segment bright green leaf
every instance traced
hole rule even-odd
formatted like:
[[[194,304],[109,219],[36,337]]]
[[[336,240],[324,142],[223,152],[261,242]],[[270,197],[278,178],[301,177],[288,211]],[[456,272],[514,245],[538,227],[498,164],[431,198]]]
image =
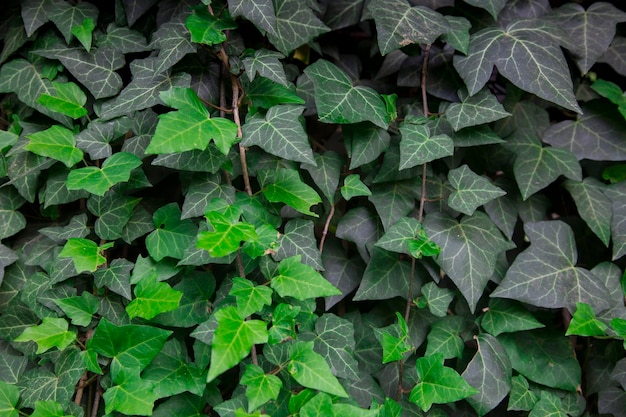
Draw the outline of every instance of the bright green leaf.
[[[83,46],[87,52],[90,52],[92,43],[92,33],[95,28],[94,20],[91,18],[85,18],[80,25],[74,26],[71,29],[71,33],[76,36],[76,37]]]
[[[497,336],[502,333],[508,333],[535,329],[545,327],[545,325],[538,321],[522,304],[517,301],[497,298],[493,298],[489,300],[489,305],[480,322],[481,327],[493,336]]]
[[[181,292],[173,289],[166,283],[162,282],[158,282],[156,277],[146,277],[138,282],[134,290],[135,298],[126,306],[126,310],[130,318],[139,317],[149,320],[161,313],[175,310],[179,305],[182,296]]]
[[[98,267],[106,262],[106,258],[102,255],[103,251],[113,246],[113,242],[99,246],[91,240],[82,238],[70,238],[64,246],[58,256],[61,258],[72,258],[77,273],[81,273],[86,271],[90,272],[94,272]]]
[[[76,139],[72,131],[61,126],[57,125],[53,126],[43,131],[34,133],[28,136],[31,141],[24,147],[28,150],[38,155],[50,157],[62,162],[69,168],[70,168],[83,159],[83,152],[76,147]]]
[[[394,329],[394,333],[398,333],[399,337],[392,334],[388,328],[382,331],[382,338],[381,342],[383,350],[383,354],[382,363],[387,363],[404,359],[405,354],[413,350],[414,349],[408,338],[408,327],[403,317],[396,311],[396,316],[398,320],[397,325],[392,325]]]
[[[187,17],[185,24],[191,35],[192,42],[200,43],[208,45],[220,44],[226,40],[225,30],[236,29],[237,25],[234,21],[227,16],[221,17],[217,17],[209,13],[206,7],[195,7],[193,13]]]
[[[17,409],[17,405],[19,400],[20,392],[18,387],[0,380],[0,412],[3,416],[10,417],[19,417],[19,410]]]
[[[253,226],[247,223],[240,222],[239,220],[233,221],[220,213],[216,211],[210,211],[205,214],[210,225],[212,226],[213,230],[199,233],[197,244],[198,248],[207,250],[212,257],[223,257],[235,252],[240,248],[241,242],[255,242],[259,238]]]
[[[271,287],[282,297],[293,297],[299,300],[305,300],[311,298],[323,297],[341,294],[341,292],[310,266],[301,263],[301,256],[297,255],[284,259],[280,262],[278,270],[279,275],[273,277],[270,283]]]
[[[91,322],[93,314],[97,312],[99,308],[99,299],[87,291],[84,291],[81,295],[67,298],[54,300],[55,304],[61,308],[65,314],[69,317],[74,325],[81,326],[87,326]]]
[[[271,400],[276,400],[283,385],[282,380],[276,376],[271,374],[266,374],[259,366],[252,364],[248,364],[244,373],[241,377],[240,383],[247,386],[246,391],[246,396],[248,400],[248,411],[252,412],[264,404]]]
[[[135,366],[130,368],[120,368],[112,373],[114,385],[106,390],[103,395],[105,403],[105,412],[110,413],[117,411],[124,414],[148,416],[152,414],[154,403],[158,398],[154,390],[154,382],[145,380],[140,377],[140,369]]]
[[[590,305],[582,302],[576,302],[576,310],[572,317],[570,323],[566,332],[566,336],[572,335],[587,336],[604,336],[608,327],[606,324],[596,318],[594,311]]]
[[[233,285],[229,293],[231,295],[235,296],[237,301],[237,306],[242,317],[247,317],[254,313],[260,312],[264,305],[271,305],[273,292],[272,289],[265,286],[256,285],[248,279],[238,277],[233,279]]]
[[[358,174],[349,174],[344,180],[344,184],[341,188],[341,193],[344,199],[347,201],[354,197],[365,196],[370,196],[371,192],[369,188],[362,182]]]
[[[76,333],[72,331],[68,330],[68,322],[62,318],[50,318],[48,317],[43,319],[42,324],[27,328],[17,337],[14,340],[18,342],[34,341],[38,344],[37,354],[41,354],[54,347],[63,350],[73,343],[76,338]]]
[[[283,169],[279,169],[274,177],[272,182],[263,189],[263,193],[270,202],[281,202],[286,204],[300,212],[315,217],[319,216],[310,210],[311,206],[323,202],[316,191],[301,180],[298,172],[294,170]]]
[[[100,168],[93,166],[72,170],[68,175],[66,185],[68,190],[79,190],[83,189],[95,195],[103,196],[112,186],[121,182],[125,182],[129,180],[132,170],[140,166],[142,162],[137,157],[131,154],[123,152],[118,152],[107,158]]]
[[[146,237],[146,247],[150,256],[158,262],[167,257],[172,257],[176,259],[182,259],[185,254],[185,250],[193,244],[197,234],[197,229],[194,223],[190,219],[181,220],[181,211],[176,203],[170,203],[158,209],[153,215],[153,219],[155,230]]]
[[[516,376],[512,377],[511,383],[512,381],[507,410],[530,411],[538,400],[539,399],[535,393],[529,389],[529,384],[526,378],[520,374]]]
[[[52,82],[56,95],[42,94],[37,100],[40,104],[49,109],[63,114],[76,119],[81,117],[87,115],[87,111],[84,107],[87,100],[87,97],[83,91],[74,83],[70,82],[64,83],[56,82]]]

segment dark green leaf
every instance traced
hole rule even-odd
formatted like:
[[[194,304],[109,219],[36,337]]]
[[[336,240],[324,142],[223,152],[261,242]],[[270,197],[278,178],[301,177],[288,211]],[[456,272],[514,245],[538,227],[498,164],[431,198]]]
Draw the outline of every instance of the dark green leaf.
[[[114,259],[107,268],[101,268],[94,272],[94,282],[97,287],[101,288],[106,286],[109,290],[114,292],[131,301],[130,282],[130,272],[134,265],[129,261],[125,259]]]
[[[593,178],[586,178],[581,182],[577,182],[569,180],[565,181],[564,185],[572,197],[577,207],[579,214],[585,221],[590,228],[607,247],[608,247],[611,233],[610,229],[612,213],[611,207],[612,203],[603,193],[604,185]]]
[[[336,66],[325,60],[319,60],[306,68],[305,73],[313,80],[315,91],[315,100],[319,117],[321,121],[328,123],[350,124],[365,121],[370,121],[379,127],[386,129],[390,121],[384,102],[378,93],[369,87],[359,86],[354,87],[349,77]]]
[[[149,49],[144,35],[139,32],[123,26],[118,26],[114,23],[112,23],[107,26],[106,33],[97,38],[98,46],[102,48],[106,47],[115,49],[124,54],[131,53],[145,52]]]
[[[515,332],[546,327],[541,323],[525,308],[519,303],[515,301],[506,299],[492,298],[489,303],[489,307],[482,317],[480,324],[483,329],[494,336],[497,336],[502,333]]]
[[[467,324],[463,318],[458,316],[447,316],[442,319],[433,323],[427,337],[427,349],[425,355],[442,354],[445,359],[456,357],[460,358],[463,352],[464,344],[461,336],[461,332],[467,329]]]
[[[178,259],[182,259],[186,249],[194,243],[196,237],[197,229],[194,223],[190,219],[181,220],[181,212],[176,203],[171,203],[158,209],[154,214],[153,219],[155,230],[146,237],[146,247],[150,256],[157,261],[161,261],[164,257],[172,257]]]
[[[373,161],[380,156],[382,152],[386,151],[390,143],[390,136],[385,127],[384,129],[368,122],[346,125],[342,129],[347,151],[350,158],[350,169],[353,169]]]
[[[161,313],[152,319],[152,322],[168,326],[187,327],[191,327],[205,321],[209,318],[210,302],[210,298],[215,289],[215,277],[208,271],[194,271],[185,275],[180,282],[172,288],[183,293],[178,308],[172,311]]]
[[[173,20],[163,24],[153,33],[152,40],[150,45],[159,49],[159,53],[154,70],[157,75],[168,70],[183,58],[186,54],[196,52],[196,46],[190,40],[190,36],[189,31],[183,22],[178,22]]]
[[[263,27],[268,33],[268,37],[271,43],[283,54],[288,55],[296,48],[309,42],[319,35],[329,30],[315,15],[308,4],[299,0],[275,0],[275,26],[271,25],[270,29]],[[264,3],[270,3],[270,0],[263,0]]]
[[[411,268],[410,263],[399,260],[397,254],[375,247],[371,253],[371,258],[368,263],[361,282],[357,291],[354,297],[354,301],[369,300],[383,300],[390,299],[394,297],[406,297],[408,293],[408,289],[411,275]]]
[[[415,207],[415,199],[419,197],[419,188],[414,180],[406,180],[391,183],[379,184],[371,186],[372,195],[369,200],[375,207],[379,215],[384,229],[386,230],[405,216]]]
[[[17,210],[26,202],[13,187],[5,187],[0,190],[0,240],[14,235],[26,227],[27,223],[25,217]],[[0,284],[2,281],[0,278]]]
[[[341,170],[344,162],[343,158],[333,151],[328,151],[323,154],[315,154],[314,158],[316,163],[314,165],[308,164],[303,164],[302,168],[304,168],[310,175],[316,185],[331,204],[334,204],[334,198],[338,187]]]
[[[25,27],[27,36],[29,37],[40,27],[44,24],[49,21],[49,11],[55,8],[54,0],[28,0],[21,3],[21,14]]]
[[[277,52],[264,49],[259,49],[254,52],[254,55],[244,58],[243,62],[247,76],[250,81],[254,80],[257,74],[262,77],[267,78],[288,88],[291,86],[287,81],[284,69],[280,59],[284,58],[284,56]]]
[[[365,196],[371,196],[371,192],[369,188],[362,182],[358,174],[351,174],[344,178],[344,184],[341,188],[341,193],[344,199],[347,201],[354,197]]]
[[[49,18],[55,25],[62,34],[67,44],[69,44],[72,39],[72,31],[74,27],[81,26],[86,19],[91,19],[92,23],[97,20],[99,12],[97,7],[90,3],[86,2],[77,4],[73,7],[70,3],[62,2],[56,2],[54,6],[49,9]],[[89,37],[91,40],[91,32],[89,32]],[[89,52],[89,47],[85,49]]]
[[[512,377],[511,389],[508,406],[507,405],[507,410],[530,411],[538,400],[539,399],[535,393],[529,389],[529,383],[523,375],[519,375]]]
[[[313,221],[302,219],[292,219],[285,224],[284,232],[279,241],[280,245],[274,257],[275,261],[280,261],[286,258],[298,255],[302,257],[302,262],[319,271],[324,270],[320,253],[315,236]]]
[[[445,134],[432,136],[428,126],[404,122],[399,127],[402,137],[400,144],[400,162],[399,169],[406,169],[448,156],[452,155],[454,146],[452,139]]]
[[[276,34],[276,15],[273,2],[270,0],[262,0],[251,3],[244,0],[235,0],[229,2],[228,5],[229,11],[233,18],[242,16],[249,20],[259,28],[271,34]]]
[[[322,356],[315,352],[312,342],[296,342],[289,347],[289,361],[288,370],[292,377],[299,383],[305,387],[314,389],[341,397],[347,398],[349,396],[339,382],[332,373],[328,365]]]
[[[446,110],[446,117],[455,131],[459,130],[466,127],[484,124],[499,120],[511,115],[504,108],[497,99],[486,87],[475,94],[466,98],[460,103],[452,103]]]

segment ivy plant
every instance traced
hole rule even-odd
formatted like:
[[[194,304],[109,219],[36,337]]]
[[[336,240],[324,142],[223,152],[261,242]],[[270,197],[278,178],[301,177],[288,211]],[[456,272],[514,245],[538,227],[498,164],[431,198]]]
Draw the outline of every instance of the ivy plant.
[[[619,1],[481,0],[142,0],[136,1],[4,0],[0,16],[0,416],[64,417],[167,416],[275,417],[626,416],[626,64],[626,7]]]

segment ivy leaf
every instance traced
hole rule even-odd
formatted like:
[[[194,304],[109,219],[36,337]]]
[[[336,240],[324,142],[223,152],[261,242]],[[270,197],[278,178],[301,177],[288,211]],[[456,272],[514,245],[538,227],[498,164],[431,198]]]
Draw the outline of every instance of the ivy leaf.
[[[252,3],[242,0],[235,0],[228,3],[228,7],[231,15],[234,18],[242,16],[255,24],[258,28],[262,29],[270,34],[276,34],[276,15],[273,2],[270,0],[263,0]]]
[[[507,410],[526,411],[530,411],[539,399],[535,393],[529,389],[529,383],[525,377],[521,375],[517,375],[512,378],[511,388]]]
[[[626,148],[623,142],[617,139],[626,133],[622,118],[618,115],[613,115],[607,111],[606,101],[591,102],[583,107],[584,114],[578,116],[576,120],[568,120],[557,123],[545,130],[542,136],[542,140],[551,145],[568,150],[575,155],[578,160],[587,159],[601,161],[623,161],[626,157]]]
[[[467,56],[454,56],[454,66],[465,82],[471,96],[480,91],[488,80],[495,65],[501,74],[519,88],[578,113],[582,112],[575,98],[567,64],[559,45],[552,36],[552,25],[545,23],[541,24],[534,20],[518,20],[509,24],[505,29],[497,27],[488,27],[479,31],[472,35]]]
[[[478,414],[481,417],[496,407],[509,393],[511,389],[512,367],[509,359],[505,351],[496,338],[488,334],[482,334],[476,337],[478,348],[476,353],[461,376],[471,385],[480,392],[466,399]]]
[[[131,301],[130,280],[130,272],[133,268],[134,264],[128,260],[119,258],[112,261],[107,268],[100,268],[94,272],[94,283],[99,288],[105,287],[114,292]]]
[[[381,343],[383,351],[382,363],[387,363],[402,360],[406,353],[410,352],[414,349],[409,339],[408,326],[401,314],[396,311],[396,315],[398,322],[397,324],[393,324],[384,329],[381,329]]]
[[[517,301],[497,298],[492,298],[489,302],[489,307],[482,317],[480,324],[482,328],[493,336],[497,336],[502,333],[509,333],[535,329],[545,327],[545,325],[538,321],[532,314]]]
[[[371,253],[371,258],[368,263],[361,282],[357,291],[353,299],[356,301],[367,300],[381,300],[390,299],[394,297],[406,297],[411,277],[411,268],[408,262],[399,261],[397,254],[375,247]]]
[[[459,222],[444,214],[432,212],[425,217],[423,225],[431,240],[440,246],[441,252],[436,260],[457,286],[467,301],[473,312],[488,281],[493,275],[496,265],[496,258],[499,253],[512,247],[511,243],[504,239],[501,233],[488,217],[479,211],[470,217],[465,217]]]
[[[209,223],[213,227],[213,231],[209,231],[201,232],[198,236],[197,247],[207,250],[212,257],[223,257],[235,252],[240,248],[241,242],[256,242],[259,238],[254,227],[250,224],[239,221],[240,220],[233,221],[217,211],[210,211],[205,214]]]
[[[305,387],[314,389],[344,398],[349,396],[331,371],[323,356],[315,352],[312,342],[296,342],[289,346],[289,362],[287,369],[291,376],[300,384]]]
[[[298,105],[305,104],[305,101],[296,93],[296,89],[290,84],[288,88],[282,85],[262,76],[258,76],[251,82],[246,91],[246,97],[250,102],[253,107],[258,107],[266,109],[270,109],[274,106],[282,104],[293,104]]]
[[[76,119],[84,116],[88,113],[84,106],[87,100],[85,93],[75,84],[71,82],[63,83],[53,81],[52,84],[56,93],[54,96],[46,93],[42,94],[37,100],[40,104],[49,109]]]
[[[554,394],[547,391],[541,391],[540,397],[529,414],[529,417],[549,416],[560,417],[566,417],[567,415],[563,410],[563,406],[560,398]]]
[[[10,417],[19,417],[19,410],[17,407],[19,399],[20,393],[19,388],[15,385],[0,380],[0,412],[3,416]]]
[[[353,86],[351,80],[343,71],[333,64],[324,60],[319,60],[308,66],[304,71],[313,81],[315,92],[315,100],[320,121],[327,123],[352,124],[365,121],[369,121],[381,128],[386,129],[390,121],[385,103],[379,94],[371,88],[362,86]]]
[[[207,381],[210,382],[225,371],[236,365],[249,354],[252,346],[256,344],[267,343],[268,339],[267,324],[259,320],[244,320],[241,316],[236,307],[230,306],[218,310],[215,314],[218,324],[213,337],[212,343],[211,358]]]
[[[461,358],[464,346],[464,342],[460,334],[467,329],[467,323],[463,317],[456,316],[447,316],[433,323],[427,337],[428,344],[425,355],[429,356],[436,353],[442,353],[445,360],[455,357]]]
[[[278,51],[288,56],[293,50],[309,42],[319,35],[329,30],[316,16],[311,9],[309,3],[296,0],[275,0],[276,24],[269,30],[264,27],[268,34],[268,38]],[[270,3],[270,0],[262,0],[265,2]]]
[[[609,307],[609,293],[605,286],[594,277],[592,273],[580,267],[576,267],[577,255],[573,232],[569,226],[561,221],[545,221],[534,223],[525,223],[524,230],[531,243],[530,247],[517,256],[508,270],[503,280],[491,296],[516,299],[539,307],[558,308],[566,307],[574,312],[575,302],[584,302],[591,305],[595,310],[600,311]]]
[[[151,154],[174,153],[188,151],[195,149],[202,150],[207,148],[211,138],[222,154],[227,155],[231,147],[237,141],[237,126],[230,120],[223,118],[210,118],[209,113],[200,100],[194,90],[187,88],[175,88],[160,93],[160,99],[169,106],[179,110],[160,116],[156,131],[145,153]]]
[[[96,99],[104,98],[116,95],[124,85],[121,76],[115,71],[125,65],[124,54],[115,49],[107,48],[100,48],[90,53],[78,48],[66,48],[60,47],[55,49],[50,48],[33,51],[35,53],[46,58],[59,60],[70,73],[93,94]]]
[[[506,194],[504,190],[492,184],[489,180],[474,173],[467,165],[463,165],[448,172],[448,179],[454,190],[448,198],[448,203],[450,207],[467,215],[472,215],[478,207],[487,203]]]
[[[186,18],[185,24],[191,35],[191,41],[208,45],[220,44],[226,40],[225,30],[236,29],[237,27],[236,23],[228,17],[217,17],[212,15],[208,12],[206,7],[198,7],[193,9],[193,13]]]
[[[183,21],[179,21],[172,20],[160,25],[156,31],[152,35],[152,39],[151,46],[159,48],[159,52],[155,69],[156,74],[161,73],[169,69],[177,63],[186,55],[190,53],[196,52],[196,46],[190,40],[189,32]]]
[[[241,143],[245,147],[257,145],[267,152],[291,161],[302,162],[316,165],[309,142],[300,117],[305,107],[294,105],[278,105],[270,108],[265,115],[258,113],[251,117],[242,127],[243,135]]]
[[[448,313],[448,309],[450,304],[454,298],[455,294],[452,289],[438,287],[435,282],[428,282],[422,286],[421,291],[425,302],[432,315],[439,317],[445,317]]]
[[[305,300],[311,298],[323,297],[342,294],[341,292],[310,266],[301,263],[301,255],[297,255],[282,260],[279,264],[278,271],[279,275],[274,276],[270,283],[271,287],[282,297],[293,297],[299,300]]]
[[[109,322],[106,318],[102,318],[98,324],[93,336],[89,341],[87,347],[104,356],[113,359],[111,370],[136,368],[144,369],[157,355],[172,332],[152,326],[134,325],[135,324],[117,326]]]
[[[54,6],[49,11],[49,18],[63,35],[65,42],[69,45],[72,39],[72,29],[77,26],[82,25],[86,19],[91,19],[92,23],[98,19],[99,11],[97,7],[90,3],[79,3],[73,6],[69,3],[60,2],[56,2]],[[91,39],[91,31],[89,35]]]
[[[400,124],[400,130],[402,137],[400,144],[400,170],[406,169],[452,155],[454,150],[454,142],[449,136],[444,134],[431,136],[429,126],[404,122]]]
[[[66,415],[62,407],[57,401],[49,400],[47,401],[37,401],[35,404],[35,408],[31,416],[38,417],[65,417]]]
[[[118,152],[106,159],[101,168],[93,166],[86,167],[73,170],[69,173],[66,184],[68,190],[85,190],[96,195],[103,196],[112,186],[121,182],[125,182],[129,180],[132,170],[138,167],[142,164],[141,160],[132,154],[124,152]]]
[[[463,399],[478,393],[478,391],[466,382],[456,371],[451,368],[444,366],[443,354],[435,354],[430,356],[425,356],[417,359],[416,365],[419,381],[410,394],[409,400],[415,403],[424,411],[428,411],[431,407],[433,403],[449,403]]]
[[[63,350],[73,343],[76,338],[76,333],[72,331],[68,330],[68,322],[62,318],[57,318],[45,317],[40,325],[27,328],[18,336],[13,340],[20,342],[35,341],[38,347],[36,353],[39,354],[43,353],[54,347]]]
[[[126,310],[130,318],[140,317],[149,320],[161,313],[175,310],[179,305],[182,296],[182,292],[175,290],[165,282],[158,282],[156,276],[142,278],[137,284],[134,290],[135,298],[127,305]]]
[[[277,399],[283,384],[282,380],[276,376],[271,374],[266,374],[258,365],[248,364],[244,373],[241,377],[240,383],[247,386],[246,391],[246,396],[248,400],[248,411],[252,412],[269,401]]]
[[[71,28],[71,33],[76,36],[76,37],[83,46],[88,53],[91,49],[92,39],[92,33],[95,28],[94,20],[90,18],[87,18],[82,21],[82,23]]]
[[[400,218],[408,215],[415,206],[415,199],[419,197],[418,193],[419,188],[416,184],[415,179],[412,180],[398,181],[391,183],[377,184],[371,187],[372,195],[369,199],[375,207],[385,230],[397,222]]]
[[[55,8],[54,2],[51,0],[28,0],[21,3],[21,15],[26,31],[27,36],[31,37],[36,30],[44,24],[49,21],[49,11]]]
[[[139,32],[124,26],[118,26],[114,23],[110,23],[107,27],[106,34],[103,34],[97,38],[98,46],[102,48],[113,48],[124,54],[133,53],[146,52],[148,48],[145,36]]]
[[[480,125],[492,122],[511,116],[498,101],[496,97],[487,88],[483,88],[475,94],[469,97],[464,98],[461,103],[453,103],[448,106],[445,113],[447,118],[455,132],[466,127]]]
[[[594,64],[608,48],[615,35],[615,24],[626,21],[626,13],[605,2],[598,2],[590,5],[586,10],[580,5],[573,3],[568,3],[552,11],[548,18],[565,33],[560,38],[563,45],[573,53],[576,59],[576,63],[582,74],[586,74]]]
[[[155,384],[140,377],[140,369],[137,367],[120,368],[112,372],[114,385],[106,390],[103,395],[105,403],[105,411],[107,414],[116,411],[129,415],[137,415],[148,416],[152,414],[154,403],[157,399],[157,395],[154,390]]]
[[[371,192],[369,188],[362,182],[358,174],[349,174],[344,180],[344,184],[341,188],[341,193],[344,199],[348,201],[352,198],[362,196],[371,196]]]
[[[243,62],[246,73],[249,80],[253,81],[257,75],[267,78],[286,87],[290,86],[289,82],[287,81],[284,69],[280,60],[285,56],[277,52],[261,48],[254,51],[254,55],[244,58]]]
[[[284,229],[284,233],[280,238],[279,242],[280,246],[273,257],[275,261],[280,261],[286,258],[297,255],[301,256],[303,263],[310,266],[319,271],[324,270],[320,251],[315,237],[314,222],[303,219],[292,219],[285,224]]]
[[[581,302],[576,302],[576,310],[572,317],[572,319],[565,334],[567,336],[573,335],[586,336],[604,336],[608,327],[605,323],[597,319],[591,305]]]
[[[27,226],[27,222],[23,214],[17,210],[26,202],[13,187],[5,187],[0,190],[0,240],[14,235],[25,228]],[[0,283],[3,281],[0,277]]]
[[[513,169],[521,193],[524,200],[553,182],[561,175],[575,181],[582,181],[581,168],[574,155],[567,150],[556,147],[544,147],[537,137],[530,130],[519,131],[508,137],[508,143],[504,146],[516,153],[516,157]]]
[[[87,327],[90,323],[93,315],[98,311],[100,303],[99,304],[99,299],[87,291],[84,291],[80,296],[76,296],[53,300],[55,304],[61,308],[65,314],[69,317],[74,325]]]
[[[70,238],[64,246],[58,257],[61,258],[72,258],[75,268],[77,273],[81,273],[86,271],[90,272],[94,272],[98,267],[106,262],[106,259],[102,253],[113,246],[113,242],[103,244],[102,246],[98,246],[94,241],[82,238]]]
[[[153,215],[153,219],[155,230],[146,237],[146,247],[150,256],[158,262],[167,257],[172,257],[176,259],[182,259],[185,254],[185,250],[193,244],[197,235],[197,229],[194,223],[190,219],[181,220],[181,212],[176,203],[170,203],[158,209]]]
[[[612,202],[603,192],[604,184],[593,178],[587,177],[581,182],[566,180],[563,185],[567,189],[575,203],[580,215],[597,237],[608,247],[611,234]]]
[[[126,196],[115,192],[107,192],[103,197],[92,195],[89,199],[87,204],[88,210],[99,218],[95,221],[94,229],[95,233],[102,239],[107,240],[114,240],[119,239],[122,235],[124,228],[132,216],[133,210],[140,201],[140,199]]]
[[[262,192],[269,202],[281,202],[286,204],[300,212],[315,217],[320,217],[309,209],[311,206],[323,202],[316,191],[301,180],[298,171],[287,169],[279,169],[274,175],[273,182],[267,185]]]
[[[26,149],[38,155],[50,157],[64,163],[69,169],[78,162],[82,160],[83,156],[83,152],[76,147],[76,139],[72,131],[59,125],[54,125],[46,130],[33,133],[27,137],[31,140],[25,146]]]
[[[378,46],[383,55],[400,48],[413,44],[431,44],[442,34],[449,30],[449,26],[445,18],[440,14],[429,8],[420,6],[414,6],[403,0],[394,0],[390,1],[374,0],[367,6],[369,11],[374,18],[378,34]]]
[[[381,153],[388,149],[390,142],[390,136],[385,127],[381,128],[369,122],[364,122],[355,124],[345,125],[342,128],[345,145],[350,159],[350,169],[353,169],[373,161],[381,155]]]
[[[343,158],[334,151],[327,151],[323,154],[315,154],[314,158],[316,163],[315,165],[305,164],[302,167],[310,174],[313,181],[322,192],[322,193],[332,205],[334,202],[335,194],[337,190],[342,167],[344,162]]]
[[[270,306],[272,303],[272,298],[273,290],[265,286],[257,285],[247,279],[237,277],[233,279],[233,284],[229,294],[235,296],[237,301],[237,306],[242,317],[247,317],[254,313],[260,312],[265,305]]]
[[[378,241],[375,245],[389,251],[407,254],[416,258],[421,258],[422,254],[429,256],[437,255],[440,251],[438,246],[433,242],[428,239],[428,237],[417,219],[408,217],[402,217],[397,223],[390,227],[382,237]]]
[[[580,366],[574,354],[573,349],[567,338],[557,332],[542,329],[537,330],[503,334],[499,336],[498,340],[504,348],[511,361],[512,367],[522,375],[533,381],[550,387],[573,391],[580,385],[581,371]],[[545,371],[550,368],[550,372]]]

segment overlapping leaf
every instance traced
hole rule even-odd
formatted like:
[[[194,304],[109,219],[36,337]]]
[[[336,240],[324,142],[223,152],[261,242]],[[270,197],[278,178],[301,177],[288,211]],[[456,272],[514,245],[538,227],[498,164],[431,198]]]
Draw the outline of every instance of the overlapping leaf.
[[[247,76],[250,81],[254,80],[257,74],[262,77],[267,78],[284,86],[289,88],[289,84],[287,81],[283,65],[279,60],[285,57],[280,53],[263,49],[259,49],[254,52],[254,55],[244,58],[243,62]]]
[[[158,282],[156,276],[146,277],[138,282],[134,290],[135,298],[126,306],[126,310],[130,318],[139,317],[149,320],[161,313],[171,311],[177,308],[182,297],[182,293],[171,288],[169,284],[162,282]]]
[[[460,167],[452,170],[448,173],[448,179],[454,190],[450,195],[448,199],[448,203],[450,207],[465,214],[472,215],[477,208],[489,202],[506,194],[506,192],[493,184],[487,179],[476,174],[465,164]]]
[[[103,398],[105,402],[105,412],[110,413],[117,411],[129,415],[138,415],[147,416],[151,415],[157,396],[154,390],[155,383],[141,378],[140,373],[140,369],[136,367],[130,368],[120,368],[112,373],[114,385],[105,391]]]
[[[281,52],[286,55],[290,54],[294,49],[311,41],[316,37],[328,31],[329,30],[317,17],[310,8],[310,3],[304,2],[297,0],[275,0],[275,25],[269,29],[264,28],[268,33],[268,37],[271,43]],[[273,3],[269,0],[263,0],[264,3]],[[271,19],[272,15],[266,15]]]
[[[272,182],[263,189],[263,193],[270,202],[281,202],[286,204],[300,212],[315,217],[319,216],[311,211],[311,207],[322,202],[316,191],[301,180],[297,171],[286,169],[279,169],[276,174]]]
[[[244,0],[235,0],[229,2],[228,5],[229,11],[233,18],[242,16],[249,20],[259,28],[271,34],[276,34],[276,13],[274,9],[274,2],[271,0],[263,0],[251,3]]]
[[[460,103],[452,103],[446,110],[446,117],[455,131],[467,127],[485,124],[502,119],[510,115],[498,101],[496,97],[487,89],[483,88],[475,94],[466,98]]]
[[[296,342],[289,347],[289,361],[288,370],[295,380],[305,387],[315,389],[341,397],[347,398],[349,396],[331,371],[323,356],[320,355],[314,351],[313,342]]]
[[[154,225],[156,229],[146,237],[146,247],[151,257],[157,261],[161,261],[164,257],[172,257],[178,259],[182,259],[185,254],[185,250],[192,245],[196,237],[197,229],[194,223],[190,219],[181,220],[181,212],[176,203],[171,203],[160,208],[154,213],[153,218]]]
[[[293,297],[299,300],[304,300],[312,298],[329,296],[341,294],[341,292],[330,283],[326,279],[310,266],[306,265],[301,262],[301,256],[297,255],[282,260],[279,265],[278,270],[278,275],[274,276],[270,283],[271,287],[282,297]]]
[[[64,83],[52,82],[56,95],[43,94],[38,98],[38,102],[50,110],[55,111],[76,119],[86,115],[88,113],[84,106],[87,100],[85,93],[75,84],[71,82]]]
[[[222,43],[226,40],[225,30],[234,29],[238,26],[233,21],[227,17],[222,18],[214,16],[207,11],[206,7],[194,8],[194,13],[187,17],[185,24],[191,35],[191,41],[204,44],[211,45]]]
[[[95,195],[102,196],[114,185],[119,183],[128,181],[132,170],[140,166],[142,161],[132,154],[124,152],[118,152],[106,159],[101,168],[91,166],[77,169],[70,171],[67,179],[66,184],[68,190],[86,190]]]
[[[35,341],[39,345],[36,353],[40,354],[54,347],[63,350],[69,346],[76,338],[76,333],[72,331],[68,330],[69,324],[64,318],[44,318],[42,324],[32,327],[27,328],[14,340],[18,342]]]
[[[406,169],[429,162],[441,158],[452,155],[454,145],[453,140],[446,134],[432,135],[428,126],[404,122],[400,126],[400,130],[402,137],[400,144],[400,162],[399,169]]]
[[[604,188],[603,184],[592,178],[586,178],[581,182],[567,180],[564,185],[572,197],[576,205],[580,215],[590,228],[606,246],[608,246],[611,234],[610,230],[612,214],[611,201],[602,191]]]

